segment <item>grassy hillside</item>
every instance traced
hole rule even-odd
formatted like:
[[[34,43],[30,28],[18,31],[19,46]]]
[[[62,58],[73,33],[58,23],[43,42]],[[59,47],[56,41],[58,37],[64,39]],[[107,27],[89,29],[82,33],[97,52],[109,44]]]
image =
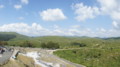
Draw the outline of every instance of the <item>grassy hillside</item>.
[[[115,49],[109,50],[111,49],[107,50],[109,49],[97,49],[93,48],[95,49],[87,48],[81,48],[83,49],[79,49],[67,50],[61,50],[54,52],[54,54],[60,57],[68,60],[72,62],[84,65],[88,67],[119,67],[120,65],[120,49]]]
[[[3,45],[4,41],[6,43],[7,42],[7,46],[19,46],[23,44],[24,44],[24,42],[32,39],[32,38],[24,35],[13,32],[0,32],[0,45]],[[6,44],[4,44],[5,45],[6,47]]]
[[[17,36],[12,33],[0,32],[0,41],[8,41],[8,40],[16,38],[16,37]]]
[[[23,35],[13,32],[0,32],[0,41],[10,41],[23,40],[28,40],[30,37]]]
[[[46,36],[44,37],[37,37],[32,40],[34,40],[40,42],[38,43],[46,42],[44,43],[51,41],[59,44],[60,46],[60,48],[66,48],[64,49],[71,48],[81,48],[80,44],[84,44],[85,46],[83,47],[95,48],[110,49],[116,48],[114,49],[119,48],[120,48],[119,43],[120,45],[120,40],[118,39],[108,39],[106,40],[98,38],[83,37],[67,37],[53,36]]]
[[[41,47],[41,45],[50,43],[51,42],[56,44],[60,46],[58,47],[63,49],[74,48],[80,48],[84,47],[95,48],[110,49],[116,48],[120,48],[119,43],[120,45],[120,39],[118,38],[110,39],[112,38],[108,39],[93,38],[87,37],[72,37],[56,36],[51,36],[35,37],[30,37],[23,35],[13,32],[0,32],[0,41],[7,41],[8,43],[8,45],[17,46],[21,46],[25,47],[29,46],[34,47]]]
[[[86,44],[86,47],[94,47],[92,46],[96,44],[100,44],[104,41],[101,39],[94,38],[86,37],[68,37],[54,36],[45,36],[43,37],[37,37],[33,39],[40,42],[40,43],[44,42],[48,42],[51,41],[59,44],[61,48],[67,48],[65,49],[70,48],[80,48],[78,47],[79,45],[72,44],[75,43]]]
[[[119,39],[120,41],[120,37],[112,37],[108,38],[104,38],[102,39],[109,40],[118,40]]]

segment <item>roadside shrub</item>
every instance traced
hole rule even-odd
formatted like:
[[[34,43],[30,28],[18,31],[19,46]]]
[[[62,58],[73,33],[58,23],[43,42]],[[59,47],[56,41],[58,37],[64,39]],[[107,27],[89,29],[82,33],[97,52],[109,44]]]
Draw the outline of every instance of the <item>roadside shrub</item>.
[[[74,42],[72,43],[70,44],[74,46],[84,47],[87,45],[85,44],[76,42]]]
[[[7,46],[9,44],[5,41],[0,41],[0,46]]]
[[[20,45],[20,47],[33,47],[33,44],[29,41],[24,41],[23,44]]]
[[[59,48],[59,44],[57,43],[55,43],[51,41],[47,43],[41,43],[41,47],[44,48],[52,49],[56,49]]]

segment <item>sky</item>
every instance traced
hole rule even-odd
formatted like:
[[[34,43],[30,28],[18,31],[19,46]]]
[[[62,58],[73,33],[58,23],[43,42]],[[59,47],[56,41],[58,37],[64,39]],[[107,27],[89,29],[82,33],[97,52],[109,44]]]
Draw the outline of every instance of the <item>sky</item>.
[[[120,0],[0,0],[0,32],[16,32],[24,35],[31,36],[80,36],[99,37],[120,37]]]

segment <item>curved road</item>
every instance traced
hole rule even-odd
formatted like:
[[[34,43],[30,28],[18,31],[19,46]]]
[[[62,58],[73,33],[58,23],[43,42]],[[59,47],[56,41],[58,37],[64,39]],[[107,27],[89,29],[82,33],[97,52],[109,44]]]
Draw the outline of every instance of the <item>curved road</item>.
[[[13,52],[11,51],[6,51],[8,52],[4,52],[2,55],[2,57],[0,57],[0,65],[2,65],[6,63],[10,58],[11,57]]]

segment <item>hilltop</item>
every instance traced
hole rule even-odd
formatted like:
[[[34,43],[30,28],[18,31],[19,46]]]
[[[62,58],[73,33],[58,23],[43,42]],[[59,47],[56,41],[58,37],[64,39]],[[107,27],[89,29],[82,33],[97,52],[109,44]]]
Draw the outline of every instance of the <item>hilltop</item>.
[[[30,39],[30,37],[20,34],[19,34],[15,32],[0,32],[0,41],[9,41],[22,40],[26,40]]]

